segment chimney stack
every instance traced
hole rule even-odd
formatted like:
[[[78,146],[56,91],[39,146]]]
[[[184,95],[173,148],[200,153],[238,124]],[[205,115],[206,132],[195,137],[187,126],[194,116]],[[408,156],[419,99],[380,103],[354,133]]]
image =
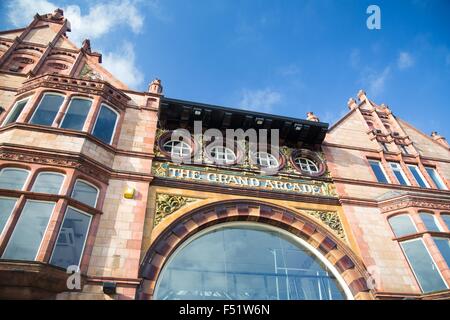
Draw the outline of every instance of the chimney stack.
[[[162,94],[163,88],[161,84],[161,80],[157,78],[150,83],[148,90],[150,93],[157,94]]]
[[[448,142],[446,141],[445,137],[444,137],[440,135],[435,131],[434,131],[431,133],[431,137],[436,141],[442,145],[447,148],[450,148],[450,146]]]

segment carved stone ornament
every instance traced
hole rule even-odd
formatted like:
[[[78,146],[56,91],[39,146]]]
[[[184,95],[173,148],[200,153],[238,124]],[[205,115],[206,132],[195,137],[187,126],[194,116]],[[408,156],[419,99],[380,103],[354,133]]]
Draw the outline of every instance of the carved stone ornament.
[[[190,203],[195,201],[199,199],[187,197],[171,195],[167,194],[156,194],[156,209],[154,221],[154,226],[160,223],[163,219],[189,203]]]
[[[338,213],[337,212],[329,211],[306,210],[305,210],[301,211],[304,212],[320,221],[322,223],[329,227],[340,239],[345,240],[346,240],[346,236]]]

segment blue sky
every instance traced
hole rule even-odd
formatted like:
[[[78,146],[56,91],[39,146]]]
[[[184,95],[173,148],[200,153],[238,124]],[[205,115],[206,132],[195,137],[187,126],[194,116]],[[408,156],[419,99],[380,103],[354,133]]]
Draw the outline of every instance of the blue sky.
[[[1,30],[24,26],[36,12],[50,12],[54,6],[62,7],[72,24],[71,38],[78,43],[89,36],[93,48],[103,53],[105,66],[135,89],[146,90],[147,84],[155,77],[162,78],[165,95],[169,97],[234,107],[238,107],[289,116],[304,118],[307,111],[313,111],[323,121],[333,123],[347,111],[347,100],[363,87],[373,101],[389,105],[394,113],[428,134],[434,130],[450,139],[450,18],[450,0],[408,0],[384,1],[342,0],[277,1],[261,0],[189,0],[139,1],[127,0],[103,1],[18,0],[1,2],[0,25]],[[367,8],[372,3],[381,8],[381,30],[369,30],[366,26]]]

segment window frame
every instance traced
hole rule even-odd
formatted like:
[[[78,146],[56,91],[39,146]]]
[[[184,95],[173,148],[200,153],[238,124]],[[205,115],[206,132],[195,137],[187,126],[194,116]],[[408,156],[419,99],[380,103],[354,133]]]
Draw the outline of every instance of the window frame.
[[[84,96],[74,95],[69,97],[68,96],[68,101],[67,108],[64,113],[62,118],[61,119],[59,125],[58,123],[58,128],[65,130],[83,131],[87,131],[88,116],[94,106],[94,99],[92,98],[86,97]],[[72,129],[64,128],[61,127],[66,117],[67,113],[70,109],[71,102],[75,99],[79,99],[91,101],[91,105],[84,121],[83,126],[81,130]],[[93,129],[96,126],[94,125]]]
[[[449,289],[449,286],[446,281],[442,274],[440,269],[436,263],[436,262],[428,248],[422,237],[418,237],[418,238],[409,239],[404,241],[400,241],[399,244],[401,248],[402,252],[406,259],[410,269],[413,274],[418,285],[422,293],[426,294],[436,292],[440,292],[438,291],[425,291],[422,286],[414,269],[411,262],[402,245],[402,243],[412,242],[415,241],[421,241],[423,246],[428,254],[444,284],[445,285],[447,290]]]
[[[11,242],[11,240],[20,218],[22,217],[23,211],[28,201],[33,202],[49,203],[53,204],[53,208],[51,213],[50,214],[46,227],[39,245],[34,258],[32,261],[37,261],[37,258],[42,248],[42,245],[46,234],[47,234],[50,223],[53,215],[54,215],[57,202],[53,201],[42,200],[30,199],[26,199],[26,200],[21,210],[20,209],[20,214],[14,227],[9,238],[0,258],[1,259],[3,259],[3,257],[9,246]],[[23,261],[31,261],[29,260],[20,260]]]
[[[373,169],[371,163],[374,162],[378,165],[387,181],[387,184],[393,184],[392,183],[390,179],[385,170],[381,160],[373,159],[368,159],[370,169],[375,178],[376,182],[379,183],[386,184],[385,182],[380,182]]]
[[[393,173],[399,185],[405,185],[401,183],[396,175],[396,171],[399,172],[402,177],[406,183],[407,186],[411,186],[411,183],[407,177],[400,163],[398,162],[394,162],[390,161],[389,164],[389,166]],[[394,168],[394,166],[397,166],[397,168]]]
[[[405,237],[413,235],[418,233],[419,232],[418,228],[416,224],[411,216],[411,214],[407,212],[402,212],[388,217],[387,220],[388,223],[391,229],[393,234],[396,239]],[[414,233],[410,233],[403,235],[398,236],[395,231],[395,230],[390,221],[390,220],[400,216],[404,216],[408,217],[413,226],[415,230],[415,232]]]
[[[20,103],[25,101],[25,104],[22,110],[19,114],[17,118],[18,119],[31,99],[29,96],[22,99],[16,101],[11,109],[7,114],[1,125],[1,127],[7,125],[6,122],[8,122],[10,119],[13,113]],[[11,123],[7,123],[9,124]]]
[[[254,156],[256,160],[256,165],[264,169],[275,169],[280,168],[280,167],[282,164],[281,160],[269,152],[265,151],[258,151],[254,153]],[[260,154],[264,154],[266,156],[266,160],[269,158],[271,158],[276,161],[276,166],[265,166],[261,165],[260,160]]]
[[[53,246],[51,255],[48,261],[49,265],[52,260],[60,233],[67,215],[68,210],[71,209],[87,216],[90,217],[88,226],[86,231],[86,235],[83,244],[83,248],[80,254],[80,257],[77,265],[80,269],[80,265],[83,258],[86,247],[87,242],[90,232],[91,225],[94,218],[94,215],[85,212],[72,206],[68,205],[65,211],[64,216],[57,234],[56,239]]]
[[[418,214],[423,224],[426,231],[424,232],[444,232],[444,231],[435,214],[428,211],[418,211]],[[423,218],[421,217],[424,215],[432,216],[434,222],[437,227],[438,230],[429,230]]]
[[[116,129],[117,129],[120,117],[120,112],[116,111],[113,107],[103,102],[99,105],[98,111],[94,124],[90,133],[90,134],[98,140],[109,145],[112,145],[116,134]],[[107,143],[103,141],[99,138],[94,135],[94,132],[103,106],[110,109],[111,110],[116,114],[116,119],[115,123],[114,128],[111,135],[110,141]]]
[[[162,146],[163,150],[173,158],[186,159],[192,158],[191,157],[193,153],[193,149],[190,144],[186,142],[181,140],[173,140],[169,139],[163,143]],[[177,143],[186,145],[189,149],[189,154],[187,155],[174,155],[173,153],[174,143]],[[172,143],[170,152],[165,149],[165,148],[168,143]]]
[[[80,181],[85,183],[91,186],[97,190],[97,193],[96,197],[95,204],[93,207],[93,208],[97,208],[98,201],[100,194],[100,188],[95,185],[92,183],[82,178],[76,178],[73,184],[72,189],[70,193],[70,198],[86,205],[89,206],[89,205],[83,202],[78,200],[73,197],[73,192],[74,192],[77,181]]]
[[[430,177],[433,182],[438,190],[448,190],[447,186],[445,182],[440,175],[435,167],[428,166],[424,166],[425,170]],[[436,183],[433,178],[428,171],[429,169],[433,171],[438,180],[442,185],[444,187],[443,189],[439,188],[439,187]]]
[[[24,183],[21,189],[20,190],[12,189],[4,189],[6,190],[25,191],[28,189],[28,184],[31,177],[31,171],[32,170],[19,167],[10,166],[6,166],[2,168],[0,168],[0,176],[4,169],[11,169],[25,171],[27,172],[27,176],[24,181]]]
[[[63,180],[62,181],[59,189],[57,194],[55,195],[61,195],[61,192],[64,184],[65,178],[66,180],[66,175],[62,173],[54,171],[50,171],[42,170],[36,174],[33,182],[31,186],[30,185],[30,190],[31,192],[35,192],[36,191],[32,191],[35,184],[39,176],[40,175],[44,173],[49,173],[58,175],[63,176]],[[50,193],[45,193],[48,194]],[[39,191],[38,193],[40,193]]]
[[[51,125],[48,126],[53,127],[54,124],[59,112],[60,112],[65,103],[68,98],[67,95],[59,92],[49,91],[45,91],[42,95],[36,105],[31,116],[27,121],[27,123],[33,125],[47,126],[49,125],[35,124],[31,123],[31,122],[39,108],[40,105],[46,95],[55,95],[60,96],[64,98],[59,107],[54,119],[53,120]]]
[[[425,178],[420,169],[418,165],[414,164],[407,164],[408,169],[413,177],[415,181],[420,188],[423,188],[419,183],[414,175],[411,170],[411,167],[415,168],[415,169],[420,177],[424,183],[426,187],[425,188],[429,189],[430,187],[429,183],[428,182]]]

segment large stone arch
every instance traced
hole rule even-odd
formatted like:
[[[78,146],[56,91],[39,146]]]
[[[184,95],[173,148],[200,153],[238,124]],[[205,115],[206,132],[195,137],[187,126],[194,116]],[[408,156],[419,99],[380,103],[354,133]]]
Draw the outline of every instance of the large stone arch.
[[[372,295],[368,286],[368,274],[363,264],[355,255],[350,248],[325,228],[309,217],[295,213],[286,208],[254,200],[230,200],[209,204],[195,209],[172,222],[155,240],[147,251],[140,268],[139,275],[142,280],[136,299],[152,299],[158,278],[167,260],[182,243],[201,230],[217,224],[233,221],[250,221],[263,223],[283,229],[303,239],[319,251],[336,269],[342,277],[356,299],[372,299]]]

